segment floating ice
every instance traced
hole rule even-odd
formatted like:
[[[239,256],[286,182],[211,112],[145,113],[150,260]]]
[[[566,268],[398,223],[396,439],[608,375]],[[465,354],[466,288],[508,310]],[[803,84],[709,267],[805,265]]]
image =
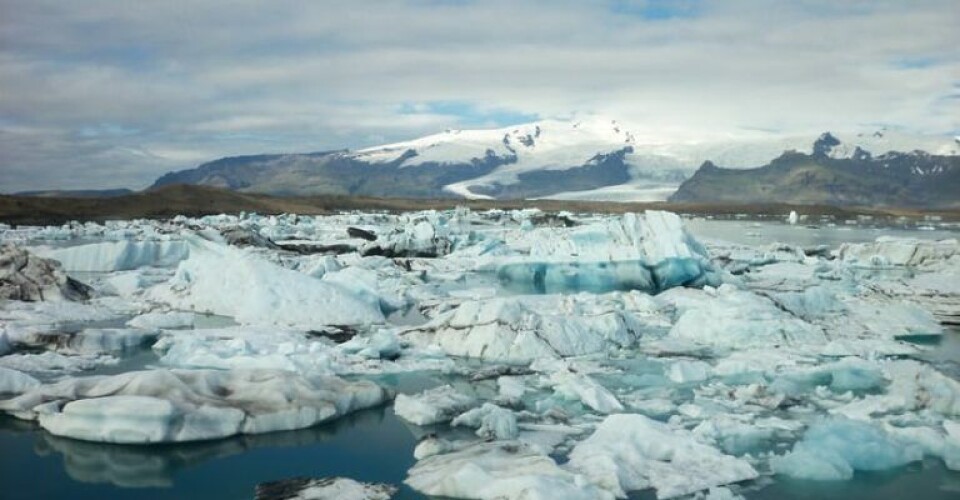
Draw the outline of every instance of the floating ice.
[[[723,454],[713,447],[701,443],[687,431],[673,429],[664,424],[636,414],[609,415],[591,436],[577,445],[570,454],[567,469],[582,473],[593,483],[623,499],[629,491],[656,488],[658,498],[671,498],[689,494],[716,486],[755,478],[759,475],[747,461]]]
[[[580,401],[589,408],[603,414],[621,412],[625,409],[615,395],[587,375],[576,374],[567,372],[557,372],[551,376],[551,382],[555,384],[555,391],[569,399],[575,399]]]
[[[719,286],[721,282],[718,275],[704,267],[701,261],[688,258],[670,258],[653,265],[640,261],[541,263],[516,263],[503,265],[497,271],[498,280],[506,289],[523,293],[573,293],[580,292],[603,293],[611,291],[621,291],[636,290],[652,294],[677,286],[688,286],[701,287],[705,285]]]
[[[164,329],[193,328],[195,321],[195,317],[194,313],[180,312],[153,312],[137,316],[127,322],[127,326],[143,329]]]
[[[954,239],[935,241],[886,237],[881,237],[872,243],[844,243],[837,252],[838,257],[845,262],[866,266],[918,266],[934,264],[960,254],[960,243]]]
[[[419,461],[410,471],[405,483],[423,494],[444,497],[482,499],[522,498],[532,500],[554,500],[558,499],[583,500],[612,500],[613,495],[599,488],[587,484],[579,477],[561,468],[551,459],[523,443],[506,441],[498,441],[490,443],[478,443],[454,452],[429,456]]]
[[[151,291],[153,299],[163,301],[177,309],[212,313],[232,317],[241,324],[298,326],[308,328],[326,325],[349,325],[381,323],[385,320],[381,310],[366,297],[335,283],[315,279],[301,273],[284,268],[251,255],[240,249],[218,245],[193,238],[189,258],[180,263],[175,276],[168,285],[161,285]]]
[[[703,291],[696,295],[686,293],[683,304],[678,304],[682,314],[669,333],[671,337],[693,341],[706,345],[732,347],[769,346],[826,343],[827,339],[822,329],[786,313],[780,309],[769,299],[747,291],[739,290],[729,285],[723,285],[712,295]],[[678,296],[669,294],[668,301]]]
[[[902,442],[869,423],[843,419],[832,419],[815,424],[807,431],[802,440],[795,445],[792,451],[783,456],[771,459],[771,467],[776,473],[803,479],[822,480],[846,480],[852,477],[855,470],[873,471],[894,468],[922,459],[923,453],[919,447]]]
[[[490,403],[484,403],[481,407],[472,409],[454,418],[450,425],[457,426],[464,426],[477,429],[476,434],[482,438],[487,439],[507,440],[516,439],[518,435],[518,431],[516,415],[511,411]]]
[[[450,355],[479,358],[487,360],[523,362],[545,357],[565,357],[600,352],[610,348],[629,346],[635,343],[645,319],[662,327],[661,305],[646,295],[634,292],[622,294],[562,296],[558,295],[503,297],[466,301],[457,308],[423,325],[408,330],[402,335],[406,339],[421,345],[437,344]]]
[[[0,367],[0,395],[20,394],[34,388],[39,386],[40,382],[34,378],[22,372],[8,368]]]
[[[403,394],[397,395],[394,405],[394,412],[403,419],[417,425],[426,425],[450,421],[456,416],[478,405],[478,401],[471,396],[465,395],[459,392],[453,387],[449,385],[445,385],[428,390],[416,395],[410,396]]]
[[[348,382],[333,376],[302,377],[288,372],[255,370],[214,371],[210,370],[149,370],[116,375],[65,379],[57,383],[35,387],[15,398],[0,402],[0,410],[22,418],[36,419],[43,428],[55,435],[90,441],[118,443],[153,443],[215,439],[243,433],[248,434],[303,428],[336,418],[350,412],[380,404],[389,396],[385,390],[370,382]]]
[[[66,271],[105,272],[132,270],[147,266],[166,267],[175,265],[189,256],[189,245],[183,240],[157,240],[138,241],[125,240],[112,242],[108,241],[60,248],[40,248],[36,250],[40,255],[60,261]]]
[[[257,484],[255,500],[275,500],[279,499],[288,500],[389,500],[396,492],[397,488],[393,485],[364,483],[347,478],[340,477],[315,479],[300,478]]]
[[[91,291],[89,287],[70,278],[63,272],[59,263],[54,260],[39,257],[12,244],[3,244],[0,248],[0,300],[42,301],[47,300],[84,300],[88,298]]]

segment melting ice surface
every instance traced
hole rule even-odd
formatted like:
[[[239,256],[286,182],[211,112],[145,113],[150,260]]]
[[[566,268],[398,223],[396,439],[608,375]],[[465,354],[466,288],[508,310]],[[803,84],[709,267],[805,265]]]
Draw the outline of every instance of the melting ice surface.
[[[915,231],[810,223],[686,220],[661,212],[622,216],[569,216],[578,223],[568,228],[535,211],[475,213],[461,210],[394,215],[352,214],[324,217],[219,216],[161,222],[129,221],[44,228],[0,228],[0,239],[61,262],[61,270],[93,286],[89,301],[2,302],[0,312],[0,424],[0,476],[6,498],[252,498],[256,484],[294,477],[343,477],[398,486],[397,497],[669,498],[690,494],[719,498],[955,498],[960,492],[960,333],[947,327],[960,319],[960,252],[951,229]],[[922,240],[875,239],[891,235]]]

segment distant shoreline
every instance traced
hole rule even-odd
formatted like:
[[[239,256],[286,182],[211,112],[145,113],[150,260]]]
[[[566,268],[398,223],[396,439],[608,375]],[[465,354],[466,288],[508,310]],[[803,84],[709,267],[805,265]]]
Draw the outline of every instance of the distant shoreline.
[[[843,220],[866,216],[884,220],[905,217],[909,219],[939,218],[944,221],[960,221],[960,208],[948,209],[838,207],[823,205],[756,204],[744,205],[717,203],[620,202],[603,201],[527,200],[404,199],[336,196],[284,197],[239,192],[202,186],[174,185],[158,189],[118,196],[100,198],[78,197],[44,197],[13,195],[0,195],[0,222],[13,225],[51,225],[74,221],[97,221],[140,218],[155,219],[171,218],[177,215],[198,216],[224,213],[233,214],[243,211],[265,214],[294,213],[304,215],[320,215],[352,210],[384,211],[393,212],[433,209],[448,209],[463,205],[475,210],[538,208],[548,212],[619,213],[656,209],[703,216],[733,217],[741,214],[751,218],[765,218],[769,216],[785,216],[792,210],[805,215]]]

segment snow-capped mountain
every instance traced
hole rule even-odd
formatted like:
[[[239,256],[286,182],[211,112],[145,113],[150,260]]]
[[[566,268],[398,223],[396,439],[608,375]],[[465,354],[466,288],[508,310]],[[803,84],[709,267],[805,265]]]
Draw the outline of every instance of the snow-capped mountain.
[[[665,199],[705,161],[729,168],[761,167],[788,150],[811,155],[819,143],[831,158],[850,158],[864,154],[879,156],[890,151],[920,151],[939,156],[960,154],[960,141],[952,137],[912,136],[884,130],[869,133],[829,135],[829,145],[815,137],[787,137],[765,134],[697,140],[674,140],[646,130],[640,132],[611,118],[592,117],[584,119],[548,120],[497,129],[473,130],[452,130],[408,141],[350,151],[285,155],[263,155],[220,159],[191,170],[168,174],[157,181],[156,186],[175,183],[204,184],[245,191],[287,195],[333,194],[409,197],[542,198],[648,201]]]

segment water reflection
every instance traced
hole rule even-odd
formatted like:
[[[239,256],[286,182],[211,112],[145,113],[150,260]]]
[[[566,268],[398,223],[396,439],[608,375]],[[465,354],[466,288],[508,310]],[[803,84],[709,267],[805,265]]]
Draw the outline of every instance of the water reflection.
[[[331,423],[302,430],[243,436],[207,442],[142,446],[93,443],[54,436],[39,429],[33,424],[6,417],[0,419],[0,434],[14,434],[17,438],[33,440],[33,452],[40,457],[61,456],[66,474],[75,481],[97,484],[106,484],[128,488],[172,488],[177,482],[177,477],[181,471],[199,466],[204,463],[241,455],[250,455],[259,449],[300,449],[338,443],[360,432],[375,440],[387,460],[391,453],[412,458],[412,449],[417,439],[398,421],[389,408],[383,407],[359,412]]]

